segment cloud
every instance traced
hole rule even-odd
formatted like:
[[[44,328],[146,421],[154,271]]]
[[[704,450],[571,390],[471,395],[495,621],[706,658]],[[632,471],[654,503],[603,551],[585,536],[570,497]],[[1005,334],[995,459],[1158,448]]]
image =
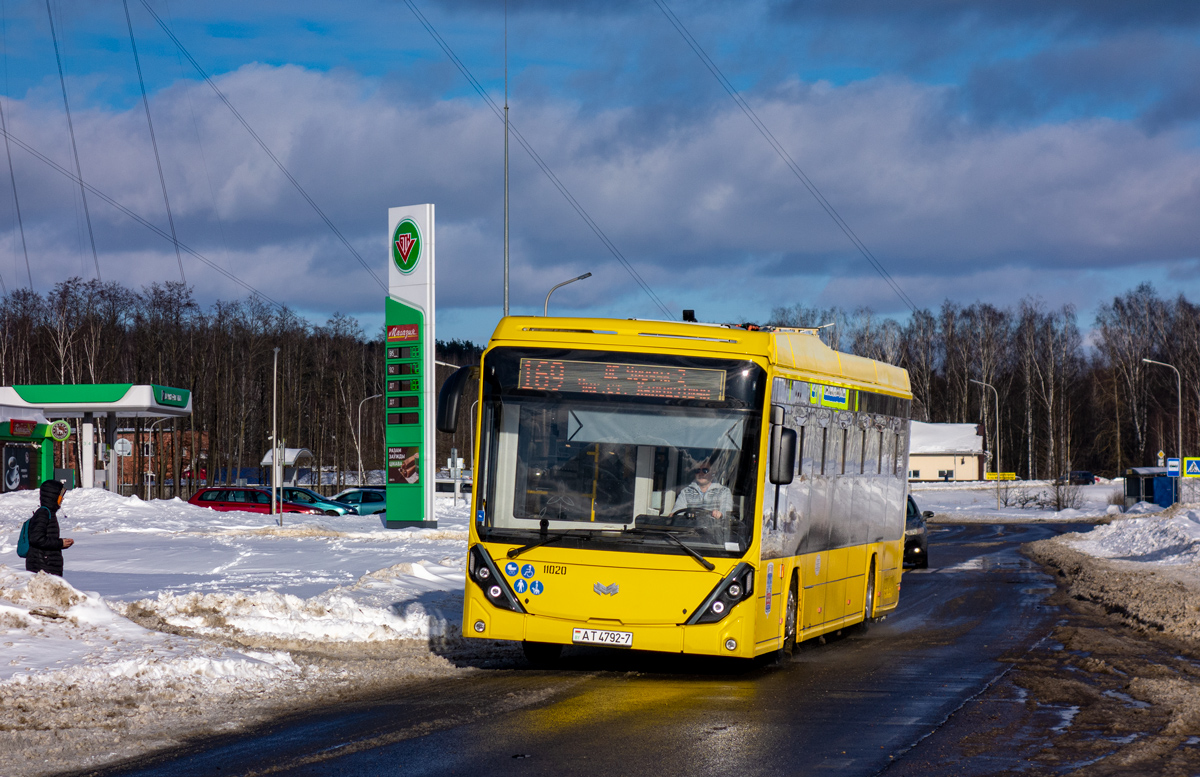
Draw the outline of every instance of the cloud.
[[[913,0],[903,3],[875,0],[846,3],[835,0],[778,0],[773,4],[776,12],[784,17],[799,18],[824,17],[866,19],[876,22],[882,21],[935,22],[946,23],[978,19],[994,23],[1031,24],[1057,22],[1084,28],[1121,28],[1154,26],[1193,27],[1200,23],[1200,7],[1187,0],[1144,0],[1134,3],[1117,0],[1006,0],[1002,2],[982,0]]]
[[[1016,127],[983,126],[962,118],[952,89],[878,77],[842,87],[791,80],[751,96],[757,112],[860,237],[920,305],[936,306],[945,296],[973,300],[976,288],[1018,299],[1036,278],[1168,264],[1200,257],[1200,154],[1179,131],[1150,132],[1135,122],[1101,118]],[[596,111],[550,96],[540,101],[514,102],[514,122],[637,271],[674,312],[699,298],[743,315],[801,301],[900,309],[872,269],[733,105],[716,100],[667,122],[648,105]],[[353,73],[251,63],[218,79],[222,89],[378,274],[384,275],[387,207],[424,201],[438,204],[439,307],[461,311],[498,310],[502,297],[502,125],[479,100],[414,97]],[[175,219],[181,240],[283,303],[301,310],[374,315],[384,294],[203,84],[182,81],[151,96]],[[512,153],[512,292],[515,309],[539,312],[549,286],[587,270],[596,276],[555,295],[555,308],[640,316],[662,315],[514,141]],[[126,110],[89,108],[74,115],[86,179],[165,229],[166,218],[140,105]],[[78,188],[14,148],[14,161],[36,284],[43,289],[69,275],[90,274],[91,257],[78,206]],[[178,277],[172,246],[90,198],[103,277],[136,286]],[[11,129],[19,137],[72,168],[63,117],[52,102],[30,98],[5,103]],[[10,287],[24,277],[8,187],[0,186],[0,269]],[[185,256],[188,278],[202,300],[243,296],[243,290]]]

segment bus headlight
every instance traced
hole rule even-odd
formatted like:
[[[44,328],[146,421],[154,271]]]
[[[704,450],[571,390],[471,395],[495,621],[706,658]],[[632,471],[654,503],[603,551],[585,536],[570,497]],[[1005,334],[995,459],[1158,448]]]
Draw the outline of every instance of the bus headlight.
[[[472,582],[484,593],[490,604],[496,607],[524,614],[524,609],[504,578],[500,574],[491,558],[480,544],[471,547],[468,557],[468,575]]]
[[[728,615],[734,606],[753,595],[753,582],[754,570],[752,566],[742,561],[717,585],[700,606],[685,623],[689,625],[718,622]]]

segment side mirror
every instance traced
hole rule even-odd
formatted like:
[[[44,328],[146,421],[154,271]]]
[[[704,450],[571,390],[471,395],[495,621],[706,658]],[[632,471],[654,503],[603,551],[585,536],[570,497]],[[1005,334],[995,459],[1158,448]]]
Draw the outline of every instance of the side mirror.
[[[932,511],[925,511],[922,513],[922,517],[926,519],[929,519],[934,517],[934,512]]]
[[[458,413],[462,394],[466,384],[471,378],[475,369],[473,366],[464,366],[455,371],[443,384],[439,392],[436,416],[436,430],[446,433],[454,433],[457,428]]]
[[[797,450],[797,435],[795,430],[784,427],[784,409],[777,405],[772,407],[771,414],[769,461],[769,481],[775,485],[786,485],[791,483],[794,479]]]

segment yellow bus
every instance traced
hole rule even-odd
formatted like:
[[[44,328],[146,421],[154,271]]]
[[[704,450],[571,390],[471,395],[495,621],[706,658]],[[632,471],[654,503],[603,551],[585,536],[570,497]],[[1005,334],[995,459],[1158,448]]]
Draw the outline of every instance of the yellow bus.
[[[479,366],[459,369],[440,389],[437,426],[453,432],[465,386],[479,378],[467,571],[462,630],[467,637],[520,641],[533,662],[553,661],[565,645],[606,645],[644,650],[750,658],[774,651],[790,652],[795,642],[878,617],[896,608],[901,583],[911,391],[906,370],[833,350],[822,343],[815,330],[724,326],[698,323],[578,318],[505,317],[496,328]]]

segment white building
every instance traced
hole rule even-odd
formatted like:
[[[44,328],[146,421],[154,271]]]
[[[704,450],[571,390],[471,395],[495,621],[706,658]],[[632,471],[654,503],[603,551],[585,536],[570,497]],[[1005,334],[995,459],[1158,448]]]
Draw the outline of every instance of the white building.
[[[981,425],[965,423],[925,423],[913,421],[911,425],[910,438],[909,481],[970,481],[983,480],[987,455],[984,450],[984,441]]]

